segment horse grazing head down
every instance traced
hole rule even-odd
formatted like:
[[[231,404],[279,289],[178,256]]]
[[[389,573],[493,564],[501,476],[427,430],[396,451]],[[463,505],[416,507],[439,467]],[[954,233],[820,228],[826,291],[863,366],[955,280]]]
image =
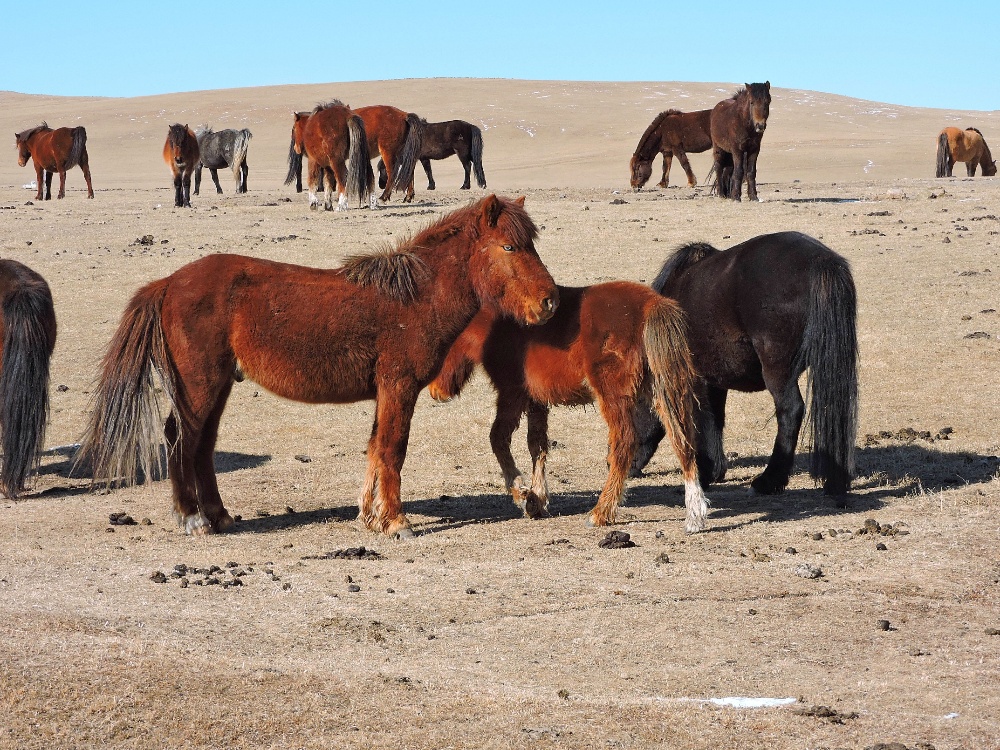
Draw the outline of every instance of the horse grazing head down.
[[[769,107],[771,100],[769,80],[763,83],[746,83],[744,91],[749,99],[750,121],[756,133],[764,133],[769,113]]]
[[[641,157],[637,154],[634,154],[630,162],[630,170],[631,174],[630,185],[634,191],[638,191],[647,183],[651,176],[652,172],[652,161]]]

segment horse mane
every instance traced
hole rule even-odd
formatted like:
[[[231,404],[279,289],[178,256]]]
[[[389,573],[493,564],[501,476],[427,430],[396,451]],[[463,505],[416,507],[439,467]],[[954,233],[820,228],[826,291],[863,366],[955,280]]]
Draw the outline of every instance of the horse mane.
[[[326,102],[318,103],[312,110],[311,114],[316,114],[324,110],[336,107],[347,107],[340,99],[333,99]]]
[[[966,131],[973,131],[977,133],[981,136],[983,135],[981,131],[978,128],[974,127],[970,127],[966,128]]]
[[[721,252],[708,243],[700,242],[693,242],[679,247],[664,263],[651,285],[655,292],[662,294],[669,281],[696,263],[711,255]]]
[[[645,130],[640,139],[635,153],[640,153],[648,143],[652,136],[659,128],[665,118],[669,116],[682,114],[681,110],[673,109],[669,109],[659,113]]]
[[[16,137],[17,142],[25,142],[38,132],[51,130],[47,124],[47,122],[43,120],[40,125],[17,134]]]
[[[342,271],[347,280],[362,287],[372,287],[393,299],[406,305],[414,300],[419,293],[422,282],[431,276],[431,271],[426,262],[408,249],[398,246],[381,248],[367,255],[351,256],[345,261]],[[409,244],[405,240],[401,245]]]
[[[201,125],[195,130],[195,134],[196,138],[200,140],[204,136],[213,133],[213,128],[209,125]]]

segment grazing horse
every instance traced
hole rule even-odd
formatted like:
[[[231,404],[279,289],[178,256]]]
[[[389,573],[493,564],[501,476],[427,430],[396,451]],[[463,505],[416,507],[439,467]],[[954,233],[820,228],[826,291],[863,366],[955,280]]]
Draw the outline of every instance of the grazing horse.
[[[686,339],[684,316],[678,305],[640,284],[620,281],[579,288],[559,287],[560,306],[546,325],[527,329],[484,308],[455,343],[429,392],[438,400],[447,400],[460,392],[478,362],[482,363],[497,392],[497,411],[489,439],[514,502],[531,518],[547,514],[548,499],[545,466],[549,445],[547,429],[549,405],[581,405],[596,402],[609,427],[608,476],[598,502],[588,516],[592,526],[613,523],[637,446],[633,415],[641,399],[648,410],[650,398],[668,433],[683,470],[687,511],[686,530],[693,533],[704,528],[707,506],[698,477],[695,449],[695,373]],[[530,489],[516,466],[510,450],[511,439],[525,411],[528,415],[528,448],[534,465]]]
[[[0,440],[4,460],[0,468],[0,491],[9,498],[14,498],[23,490],[30,471],[36,466],[43,444],[48,414],[49,363],[56,339],[56,321],[50,288],[39,274],[17,261],[0,259],[0,385]]]
[[[470,173],[474,169],[477,185],[484,190],[487,185],[482,163],[483,144],[481,130],[476,126],[461,120],[452,120],[437,123],[424,123],[419,159],[428,179],[428,190],[436,190],[430,161],[444,159],[452,155],[457,155],[461,162],[465,173],[464,181],[460,189],[471,190]],[[384,162],[380,159],[378,163],[379,177],[379,187],[385,189],[387,182],[387,176]],[[412,200],[414,193],[414,186],[412,180],[407,190],[407,197]]]
[[[332,196],[334,188],[339,192],[337,211],[349,209],[349,197],[357,197],[362,204],[367,202],[372,190],[373,175],[365,126],[361,118],[339,100],[334,100],[328,103],[317,105],[312,112],[296,112],[294,116],[288,159],[289,168],[285,185],[297,180],[297,190],[301,193],[302,156],[309,158],[308,184],[310,209],[319,206],[318,191],[324,191],[324,209],[333,210]]]
[[[756,165],[762,139],[766,126],[771,99],[769,82],[747,84],[729,99],[719,102],[712,111],[710,125],[714,164],[718,182],[718,192],[721,197],[741,201],[742,182],[746,179],[748,200],[757,201],[756,176]]]
[[[246,193],[248,172],[247,153],[249,141],[252,137],[251,131],[247,129],[236,130],[228,129],[216,132],[209,126],[201,126],[195,133],[199,148],[200,158],[195,170],[194,181],[194,194],[199,195],[203,166],[209,169],[218,194],[223,192],[218,177],[218,168],[231,167],[237,186],[236,193]]]
[[[384,202],[389,200],[394,189],[407,191],[403,201],[408,202],[412,200],[412,185],[414,171],[420,151],[424,121],[417,115],[386,105],[373,105],[352,110],[363,119],[369,150],[373,157],[377,151],[392,179],[388,179],[380,198]]]
[[[953,177],[953,167],[956,162],[965,162],[967,169],[968,177],[975,176],[977,166],[981,166],[982,176],[993,176],[997,174],[997,167],[981,131],[972,127],[962,130],[955,127],[946,127],[939,133],[936,160],[936,177]]]
[[[15,134],[19,166],[24,167],[29,158],[33,160],[36,176],[37,189],[36,200],[43,200],[43,182],[44,184],[44,200],[50,200],[52,176],[57,172],[61,178],[57,198],[62,199],[65,195],[66,172],[79,164],[87,184],[88,198],[94,197],[89,166],[89,159],[86,147],[87,134],[84,127],[51,129],[44,120],[41,125]]]
[[[644,132],[630,161],[631,187],[638,192],[651,177],[653,160],[658,153],[663,156],[663,172],[658,187],[667,188],[673,156],[677,157],[686,174],[689,187],[696,187],[697,183],[686,153],[700,153],[712,148],[710,125],[712,110],[706,110],[684,113],[674,108],[659,114]]]
[[[173,174],[173,181],[175,192],[175,207],[191,207],[190,199],[192,174],[199,163],[200,155],[197,138],[187,125],[173,124],[169,129],[163,152],[164,161],[169,165]]]
[[[536,227],[518,201],[490,196],[441,218],[408,241],[374,254],[350,258],[341,269],[317,269],[234,255],[215,254],[190,263],[166,278],[148,284],[134,295],[107,350],[81,455],[92,464],[95,482],[134,481],[140,467],[146,477],[158,466],[160,421],[155,398],[156,370],[172,409],[164,427],[174,508],[182,527],[192,535],[223,531],[234,524],[219,495],[213,462],[213,451],[222,414],[234,382],[249,378],[280,396],[308,403],[343,403],[375,399],[375,417],[368,445],[368,470],[359,501],[361,520],[373,531],[400,536],[413,535],[400,501],[400,473],[405,457],[411,420],[419,392],[437,373],[452,343],[481,307],[494,307],[528,325],[548,321],[559,302],[555,285],[535,249]]]
[[[704,243],[686,244],[668,258],[652,285],[655,290],[678,302],[687,315],[691,350],[695,368],[702,379],[698,420],[698,467],[703,485],[722,479],[727,471],[722,439],[728,390],[751,392],[767,389],[774,400],[777,428],[773,451],[765,470],[751,482],[752,490],[760,494],[779,494],[787,485],[805,409],[797,378],[808,369],[807,392],[811,399],[807,420],[812,446],[811,476],[823,480],[826,494],[841,495],[848,491],[853,471],[858,405],[856,314],[856,292],[848,262],[817,240],[795,231],[758,236],[722,252]],[[646,424],[634,470],[639,472],[652,455],[663,432],[639,410],[636,420]]]

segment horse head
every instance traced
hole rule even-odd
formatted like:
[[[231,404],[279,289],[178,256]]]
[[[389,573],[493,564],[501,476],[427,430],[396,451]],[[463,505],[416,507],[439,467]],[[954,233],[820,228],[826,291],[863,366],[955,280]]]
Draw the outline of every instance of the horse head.
[[[30,150],[26,139],[22,139],[20,134],[15,133],[16,143],[16,147],[18,151],[18,163],[20,167],[24,167],[31,156]]]
[[[769,81],[762,83],[745,83],[745,89],[750,99],[750,121],[753,128],[759,134],[764,132],[769,114],[769,107],[771,100]]]
[[[637,192],[643,187],[650,178],[652,173],[652,164],[651,160],[643,159],[638,154],[634,154],[630,162],[631,181],[630,182],[632,189]]]

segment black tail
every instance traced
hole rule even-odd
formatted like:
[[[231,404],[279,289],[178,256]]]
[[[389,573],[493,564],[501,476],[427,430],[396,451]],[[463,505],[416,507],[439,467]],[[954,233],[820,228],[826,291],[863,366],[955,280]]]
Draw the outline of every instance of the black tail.
[[[358,115],[352,114],[348,119],[349,145],[347,184],[347,191],[348,197],[357,196],[361,205],[367,203],[371,194],[374,181],[374,174],[372,170],[367,135],[362,118]]]
[[[0,372],[0,425],[3,461],[0,471],[0,488],[7,497],[14,498],[24,489],[29,473],[38,465],[39,455],[44,446],[44,438],[48,415],[49,360],[55,341],[55,315],[50,291],[45,284],[32,284],[13,291],[3,303],[3,319],[5,330],[3,345],[3,363]]]
[[[483,145],[481,130],[476,125],[470,125],[471,131],[471,158],[473,165],[474,174],[478,185],[481,189],[485,189],[487,185],[482,163]]]
[[[72,134],[72,141],[69,153],[63,169],[68,170],[79,165],[81,160],[85,161],[87,135],[84,127],[78,126],[73,129]]]
[[[943,132],[939,135],[936,159],[936,177],[940,178],[947,176],[948,165],[950,161],[951,157],[947,134]]]
[[[706,243],[700,242],[694,242],[685,245],[677,249],[664,263],[651,285],[658,294],[670,296],[669,291],[664,291],[675,278],[689,267],[709,256],[719,252],[716,248]]]
[[[296,184],[296,191],[302,193],[302,168],[303,154],[296,151],[294,137],[292,137],[289,148],[288,161],[289,169],[284,184],[289,185],[294,181]]]
[[[856,316],[856,290],[847,260],[838,256],[827,261],[811,277],[808,315],[801,346],[794,364],[794,373],[808,369],[807,382],[809,401],[808,429],[812,446],[811,473],[814,478],[823,480],[827,494],[842,494],[848,491],[854,471],[854,457],[858,417],[858,396]]]
[[[416,114],[411,113],[407,115],[407,134],[401,152],[398,156],[393,183],[393,190],[407,190],[413,179],[415,167],[419,159],[422,139],[423,128],[425,121]]]

